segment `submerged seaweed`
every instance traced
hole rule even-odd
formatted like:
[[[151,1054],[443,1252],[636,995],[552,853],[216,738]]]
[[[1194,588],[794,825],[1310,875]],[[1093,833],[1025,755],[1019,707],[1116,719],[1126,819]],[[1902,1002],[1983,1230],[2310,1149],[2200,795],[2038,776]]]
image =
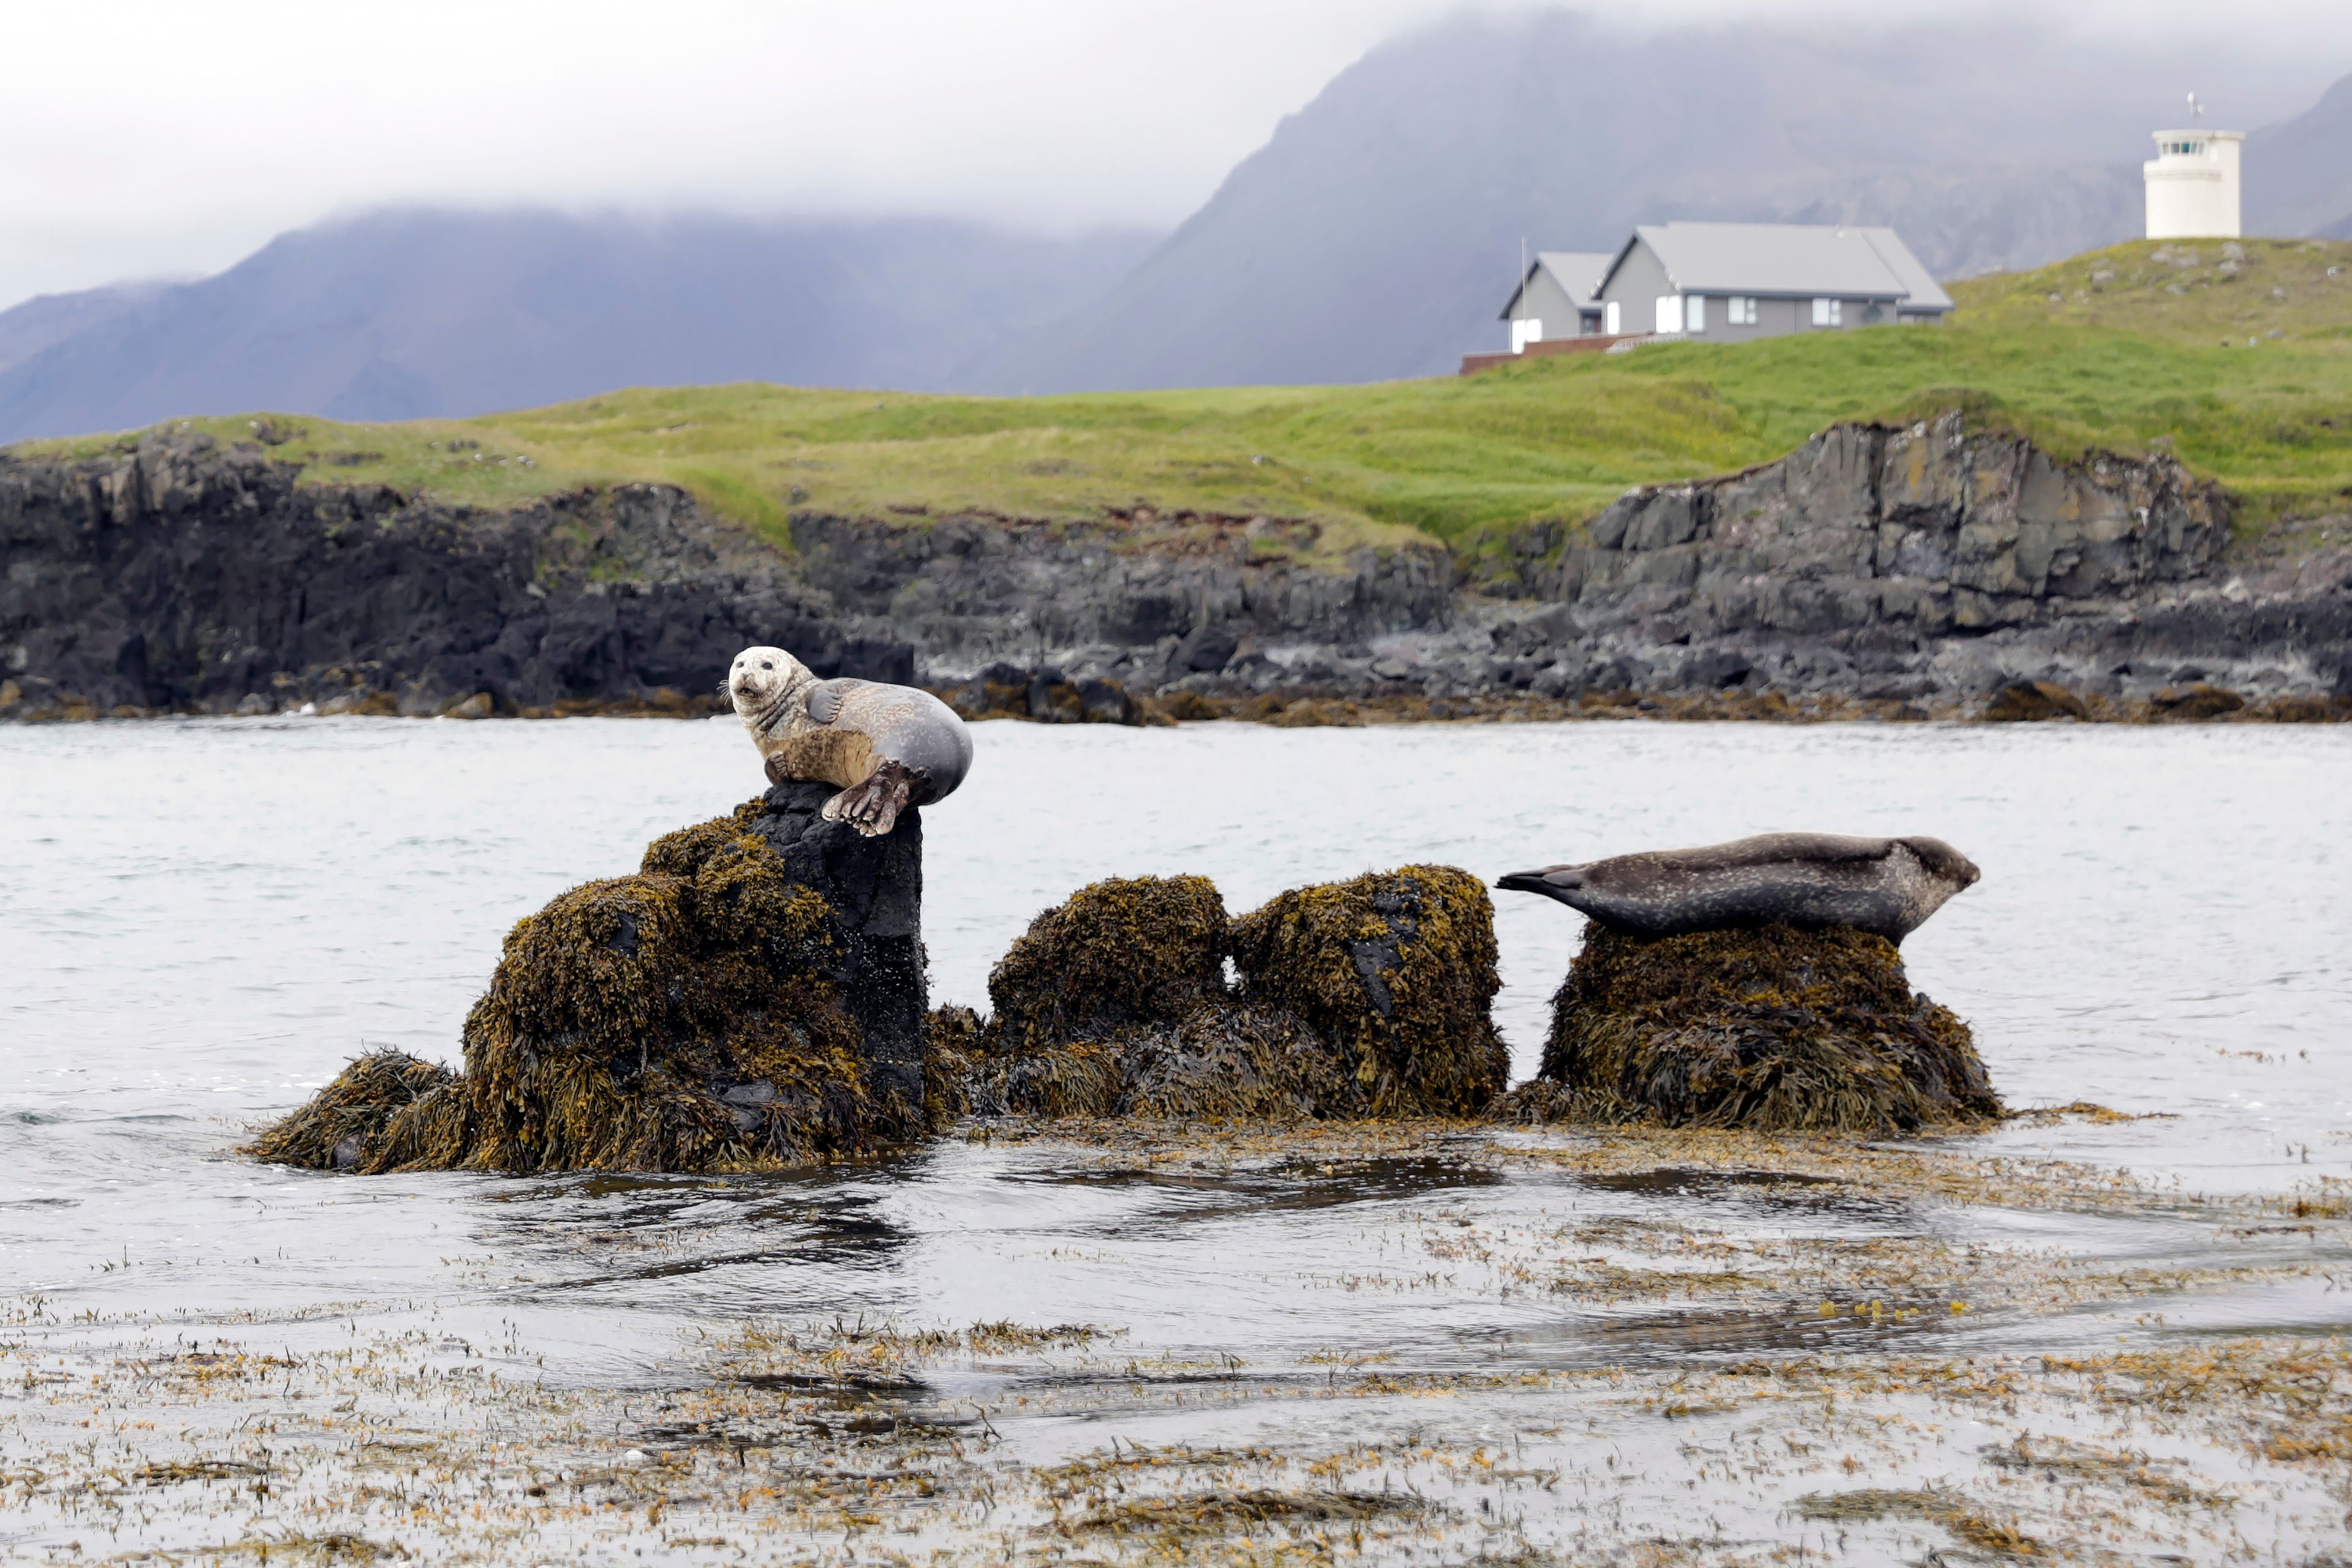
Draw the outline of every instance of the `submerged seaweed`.
[[[1965,1024],[1948,1010],[1911,991],[1897,949],[1883,938],[1848,928],[1807,929],[1783,923],[1650,938],[1594,923],[1554,1001],[1554,1020],[1538,1077],[1495,1108],[1501,1120],[1534,1122],[1561,1121],[1884,1135],[1996,1120],[2004,1114]]]
[[[511,928],[490,984],[466,1020],[462,1075],[407,1058],[363,1058],[312,1101],[258,1137],[249,1152],[281,1163],[370,1173],[411,1169],[732,1171],[803,1163],[899,1142],[920,1132],[924,1110],[875,1079],[859,1019],[844,1001],[843,953],[853,938],[828,900],[788,875],[783,856],[754,827],[764,806],[755,799],[727,816],[665,836],[647,849],[642,872],[572,888]]]

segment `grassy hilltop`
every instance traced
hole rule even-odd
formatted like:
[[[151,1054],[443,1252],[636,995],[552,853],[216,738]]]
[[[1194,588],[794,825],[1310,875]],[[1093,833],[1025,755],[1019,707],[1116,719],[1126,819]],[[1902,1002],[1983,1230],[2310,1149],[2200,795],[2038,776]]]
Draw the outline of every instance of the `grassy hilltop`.
[[[2352,506],[2352,243],[2245,241],[2233,259],[2219,242],[2129,243],[2024,274],[1994,275],[1953,287],[1961,310],[1950,326],[1803,334],[1738,346],[1658,343],[1623,353],[1533,360],[1475,376],[1373,384],[997,398],[794,389],[761,384],[622,392],[558,406],[467,419],[362,426],[293,417],[275,452],[323,480],[378,479],[455,500],[495,503],[585,482],[674,480],[779,542],[793,508],[877,515],[979,510],[1035,518],[1094,518],[1132,505],[1314,516],[1327,522],[1326,547],[1416,530],[1449,540],[1539,516],[1585,516],[1635,483],[1716,473],[1773,458],[1842,417],[1903,416],[1960,402],[1981,421],[2013,426],[2060,452],[2145,450],[2158,441],[2247,500],[2253,520]],[[24,453],[105,449],[111,437],[20,446]],[[226,439],[250,439],[249,419],[193,420]]]

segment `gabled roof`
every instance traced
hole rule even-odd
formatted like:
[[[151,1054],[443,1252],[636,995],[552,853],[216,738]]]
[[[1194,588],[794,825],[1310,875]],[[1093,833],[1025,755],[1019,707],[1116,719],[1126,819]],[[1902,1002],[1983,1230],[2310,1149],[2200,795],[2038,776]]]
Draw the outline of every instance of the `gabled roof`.
[[[1609,264],[1600,282],[1603,287],[1636,244],[1646,245],[1664,268],[1671,283],[1682,292],[1770,296],[1815,296],[1887,300],[1917,310],[1951,310],[1954,304],[1891,227],[1679,222],[1638,227]]]
[[[1532,283],[1538,271],[1548,272],[1561,289],[1580,306],[1593,303],[1601,279],[1613,260],[1611,253],[1538,252],[1497,319],[1510,321],[1527,288]]]

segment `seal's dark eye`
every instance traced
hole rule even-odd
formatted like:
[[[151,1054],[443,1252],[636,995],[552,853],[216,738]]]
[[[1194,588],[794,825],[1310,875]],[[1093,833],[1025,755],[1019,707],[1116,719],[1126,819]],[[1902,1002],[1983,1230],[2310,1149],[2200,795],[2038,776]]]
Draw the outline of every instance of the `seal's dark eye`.
[[[772,664],[769,661],[762,661],[761,666],[762,669],[772,669]]]

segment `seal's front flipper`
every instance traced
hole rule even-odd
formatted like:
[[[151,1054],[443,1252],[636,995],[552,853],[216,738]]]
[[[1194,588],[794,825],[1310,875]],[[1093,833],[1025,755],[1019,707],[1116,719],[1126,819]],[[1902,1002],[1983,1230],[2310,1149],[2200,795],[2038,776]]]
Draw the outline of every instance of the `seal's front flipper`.
[[[912,799],[919,781],[914,773],[898,762],[884,762],[866,779],[832,796],[821,809],[821,816],[827,821],[845,821],[865,837],[881,837],[892,831],[901,812]]]
[[[819,724],[831,724],[839,714],[843,702],[858,683],[851,679],[837,679],[821,682],[811,688],[804,703],[804,710],[811,721]]]

